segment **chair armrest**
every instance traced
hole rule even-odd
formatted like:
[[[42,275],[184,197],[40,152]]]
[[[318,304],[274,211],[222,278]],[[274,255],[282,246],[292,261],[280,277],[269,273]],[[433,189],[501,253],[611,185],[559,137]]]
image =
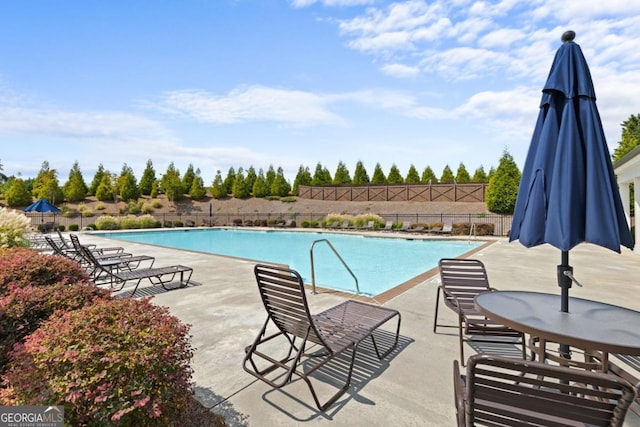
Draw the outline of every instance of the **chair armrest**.
[[[465,377],[461,375],[460,370],[459,362],[454,359],[453,366],[454,396],[457,423],[459,427],[465,426],[465,398],[466,392]]]

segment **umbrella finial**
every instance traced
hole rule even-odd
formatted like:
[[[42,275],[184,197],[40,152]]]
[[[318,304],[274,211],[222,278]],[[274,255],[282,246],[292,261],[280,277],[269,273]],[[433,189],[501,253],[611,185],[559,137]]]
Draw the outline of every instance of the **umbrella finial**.
[[[564,32],[561,38],[562,42],[565,43],[573,41],[575,38],[576,34],[574,31],[570,30],[565,32]]]

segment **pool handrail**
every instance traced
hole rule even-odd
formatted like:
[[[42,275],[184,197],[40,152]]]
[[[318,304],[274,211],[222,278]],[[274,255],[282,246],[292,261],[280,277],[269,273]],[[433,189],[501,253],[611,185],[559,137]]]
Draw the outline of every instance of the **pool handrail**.
[[[360,294],[360,291],[357,277],[355,275],[350,268],[331,243],[328,239],[318,239],[311,244],[310,251],[311,274],[312,284],[312,293],[316,294],[314,263],[313,250],[316,244],[316,243],[325,242],[338,258],[342,263],[347,270],[354,279],[355,281],[356,290],[357,294]]]

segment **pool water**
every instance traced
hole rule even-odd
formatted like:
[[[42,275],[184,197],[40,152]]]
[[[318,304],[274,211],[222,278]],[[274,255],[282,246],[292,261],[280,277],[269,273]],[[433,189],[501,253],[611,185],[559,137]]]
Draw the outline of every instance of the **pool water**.
[[[375,296],[409,280],[436,266],[440,258],[455,258],[483,244],[477,241],[432,240],[378,237],[334,233],[223,229],[184,230],[131,232],[114,232],[101,234],[106,237],[179,249],[190,250],[287,265],[300,273],[306,283],[311,283],[310,249],[314,241],[327,239],[356,276],[361,295]],[[315,282],[317,286],[348,292],[356,293],[356,282],[326,242],[317,242],[313,250]]]

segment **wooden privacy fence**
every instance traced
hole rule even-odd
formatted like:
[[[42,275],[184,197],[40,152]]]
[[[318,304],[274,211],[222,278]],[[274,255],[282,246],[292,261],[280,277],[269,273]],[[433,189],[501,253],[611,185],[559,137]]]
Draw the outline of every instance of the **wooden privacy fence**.
[[[338,201],[405,201],[428,202],[484,202],[487,183],[474,183],[454,184],[420,184],[386,185],[338,186],[298,186],[299,197],[304,199]]]

